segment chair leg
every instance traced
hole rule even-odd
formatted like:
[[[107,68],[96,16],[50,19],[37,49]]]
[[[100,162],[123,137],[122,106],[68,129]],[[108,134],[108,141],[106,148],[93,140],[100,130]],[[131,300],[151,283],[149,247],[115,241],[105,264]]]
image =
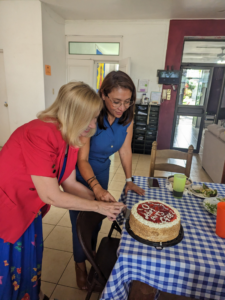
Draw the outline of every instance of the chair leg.
[[[92,294],[92,291],[88,291],[87,295],[86,296],[85,300],[89,300]]]
[[[85,300],[89,300],[91,296],[96,284],[93,282],[92,283],[89,290],[88,291],[87,295],[86,296]]]

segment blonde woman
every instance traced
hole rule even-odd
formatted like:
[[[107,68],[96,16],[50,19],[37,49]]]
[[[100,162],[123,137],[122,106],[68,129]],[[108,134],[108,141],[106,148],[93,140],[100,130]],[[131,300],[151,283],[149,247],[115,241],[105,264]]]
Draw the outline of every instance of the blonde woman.
[[[18,128],[11,136],[0,152],[0,278],[0,300],[6,299],[19,300],[39,300],[43,245],[42,228],[42,218],[49,210],[51,205],[72,210],[95,211],[114,219],[121,210],[123,204],[96,201],[93,192],[75,180],[75,168],[78,151],[82,145],[80,141],[80,137],[91,137],[95,132],[97,118],[102,107],[102,101],[88,85],[79,82],[77,83],[69,83],[61,87],[57,97],[52,106],[39,114],[38,118]],[[67,192],[62,192],[59,188],[60,183]]]

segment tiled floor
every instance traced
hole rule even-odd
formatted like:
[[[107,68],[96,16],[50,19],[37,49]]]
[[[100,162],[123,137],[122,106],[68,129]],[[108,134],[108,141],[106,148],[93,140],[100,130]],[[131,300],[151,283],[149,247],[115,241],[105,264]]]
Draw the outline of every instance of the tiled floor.
[[[75,280],[75,271],[72,253],[72,240],[71,225],[68,210],[52,207],[49,213],[43,218],[44,250],[42,281],[42,289],[45,294],[59,300],[85,300],[86,292],[78,290]],[[111,157],[109,192],[118,200],[126,179],[123,171],[118,153],[117,153]],[[150,155],[145,155],[133,154],[132,164],[133,170],[133,175],[149,176]],[[201,167],[201,155],[194,155],[192,164],[191,175],[192,180],[198,181],[211,182],[211,180]],[[106,220],[103,223],[99,236],[99,240],[108,234],[110,226],[110,221]],[[180,300],[185,298],[172,295],[164,294],[160,296],[161,300],[171,299],[169,300]],[[157,172],[156,176],[163,176],[170,175],[170,173]],[[94,293],[91,299],[94,300],[99,298],[99,293]],[[184,164],[182,160],[180,164]],[[89,264],[87,268],[91,268]]]

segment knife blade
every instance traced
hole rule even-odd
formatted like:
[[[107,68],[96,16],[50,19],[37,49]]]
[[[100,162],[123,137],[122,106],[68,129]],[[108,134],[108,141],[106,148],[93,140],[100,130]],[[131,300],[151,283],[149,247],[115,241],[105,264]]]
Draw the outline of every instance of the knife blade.
[[[124,217],[126,220],[129,219],[131,211],[130,209],[126,208],[124,211]]]

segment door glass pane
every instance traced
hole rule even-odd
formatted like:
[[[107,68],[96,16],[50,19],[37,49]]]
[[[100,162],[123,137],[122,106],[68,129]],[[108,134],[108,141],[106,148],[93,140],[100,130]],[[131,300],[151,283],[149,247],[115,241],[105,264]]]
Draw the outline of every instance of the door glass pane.
[[[207,107],[207,114],[214,115],[217,113],[220,97],[222,87],[225,68],[219,67],[215,67],[213,73],[211,84]]]
[[[184,63],[206,63],[211,64],[209,63],[225,64],[225,41],[188,41],[188,40],[184,42],[184,48],[183,52],[182,61]]]
[[[119,69],[119,64],[117,63],[97,63],[96,78],[96,92],[98,92],[101,86],[102,82],[106,75],[112,71],[118,71]]]
[[[118,56],[120,52],[120,43],[115,43],[117,42],[112,43],[92,42],[69,42],[69,54],[74,55],[105,55]]]
[[[183,69],[182,72],[182,77],[179,92],[179,105],[187,105],[202,106],[204,105],[205,97],[207,89],[209,79],[210,71],[209,69],[191,69],[187,68],[189,69]]]
[[[221,100],[221,105],[218,112],[218,125],[225,127],[225,86],[223,89],[222,99]]]
[[[175,131],[173,145],[173,147],[177,148],[181,148],[188,149],[189,145],[193,145],[194,149],[197,149],[197,144],[199,133],[200,126],[201,122],[201,117],[193,116],[188,116],[178,115],[177,117]]]
[[[225,108],[225,89],[224,87],[222,98],[221,104],[221,108]]]

